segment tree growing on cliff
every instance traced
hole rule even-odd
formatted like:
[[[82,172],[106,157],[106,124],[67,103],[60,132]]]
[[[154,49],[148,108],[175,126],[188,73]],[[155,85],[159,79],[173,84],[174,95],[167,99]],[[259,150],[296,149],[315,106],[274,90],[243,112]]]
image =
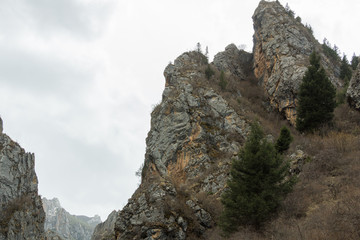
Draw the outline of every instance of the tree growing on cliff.
[[[221,200],[224,206],[224,210],[220,218],[220,226],[225,234],[229,234],[237,230],[239,225],[251,225],[258,229],[262,226],[265,221],[271,218],[278,208],[282,199],[291,190],[295,180],[292,178],[285,180],[289,170],[289,164],[283,160],[282,156],[278,153],[273,144],[269,143],[264,137],[264,134],[259,125],[255,122],[251,127],[251,132],[247,139],[243,149],[239,152],[239,160],[234,160],[231,167],[230,177],[228,181],[228,187],[222,196]]]
[[[314,51],[310,56],[310,64],[304,76],[303,81],[300,87],[298,97],[296,128],[301,132],[312,132],[318,129],[322,126],[328,124],[332,121],[334,115],[333,112],[336,106],[335,96],[337,95],[334,87],[326,75],[325,71],[320,64],[320,58]]]

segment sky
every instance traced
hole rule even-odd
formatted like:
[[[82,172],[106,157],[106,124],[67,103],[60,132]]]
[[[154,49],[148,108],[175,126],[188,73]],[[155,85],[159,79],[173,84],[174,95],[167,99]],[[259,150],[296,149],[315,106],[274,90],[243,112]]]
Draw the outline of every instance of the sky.
[[[141,180],[134,175],[144,160],[145,148],[145,139],[150,128],[150,114],[153,106],[160,102],[165,81],[162,73],[167,64],[185,51],[193,50],[199,41],[203,47],[208,46],[210,57],[223,50],[229,43],[245,46],[245,50],[251,52],[253,30],[252,15],[259,1],[249,0],[98,0],[0,0],[0,114],[4,123],[4,132],[29,152],[34,152],[36,157],[36,170],[39,182],[39,194],[47,198],[57,197],[64,208],[72,214],[92,216],[98,213],[104,221],[111,211],[121,209],[127,202]],[[351,59],[353,53],[360,54],[358,27],[360,23],[358,16],[359,0],[338,1],[332,0],[289,0],[281,2],[284,6],[287,2],[292,10],[313,28],[315,37],[321,42],[326,37]]]

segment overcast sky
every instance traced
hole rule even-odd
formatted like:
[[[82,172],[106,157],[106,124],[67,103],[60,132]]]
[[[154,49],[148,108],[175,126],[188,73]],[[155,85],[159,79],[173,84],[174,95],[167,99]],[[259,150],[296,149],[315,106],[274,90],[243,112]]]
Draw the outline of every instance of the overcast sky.
[[[209,47],[211,57],[231,43],[238,45],[245,44],[247,52],[252,50],[253,25],[251,17],[258,4],[257,0],[152,0],[0,0],[0,113],[4,123],[4,132],[17,141],[28,151],[36,154],[36,170],[39,181],[39,193],[46,198],[58,197],[64,208],[71,213],[92,216],[99,213],[103,221],[111,211],[122,209],[140,182],[134,174],[144,160],[145,139],[150,128],[150,113],[153,105],[160,101],[164,84],[163,69],[182,52],[194,49],[197,42]],[[315,36],[321,43],[324,37],[337,46],[351,58],[353,53],[360,54],[359,31],[360,20],[359,15],[360,1],[310,0],[279,1],[284,5],[288,2],[292,10],[314,29]]]

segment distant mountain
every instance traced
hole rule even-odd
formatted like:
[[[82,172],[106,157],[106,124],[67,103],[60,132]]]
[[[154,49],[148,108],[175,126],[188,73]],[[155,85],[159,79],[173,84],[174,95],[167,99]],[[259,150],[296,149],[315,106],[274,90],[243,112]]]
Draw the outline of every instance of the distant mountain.
[[[81,216],[72,215],[63,208],[62,208],[58,199],[54,198],[50,200],[43,198],[43,207],[46,214],[45,226],[45,230],[49,232],[50,231],[57,234],[60,237],[65,240],[89,240],[97,224],[102,223],[100,218],[97,214],[93,217]]]

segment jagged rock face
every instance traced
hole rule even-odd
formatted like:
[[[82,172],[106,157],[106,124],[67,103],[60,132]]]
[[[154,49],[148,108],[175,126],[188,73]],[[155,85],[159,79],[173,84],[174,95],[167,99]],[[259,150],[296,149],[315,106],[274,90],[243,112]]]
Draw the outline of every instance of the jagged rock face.
[[[89,240],[91,237],[95,227],[98,224],[102,222],[99,216],[91,217],[71,215],[65,209],[61,207],[59,200],[55,198],[51,200],[44,198],[42,200],[44,209],[46,214],[45,230],[56,233],[60,237],[65,240],[68,239],[85,240]]]
[[[108,217],[106,221],[97,225],[91,238],[91,240],[104,240],[113,239],[115,235],[114,229],[117,216],[117,212],[114,210]]]
[[[240,50],[234,45],[236,44],[229,44],[225,49],[225,51],[221,52],[220,52],[214,56],[214,59],[213,64],[217,67],[219,71],[223,71],[226,73],[228,72],[233,75],[242,80],[246,79],[246,74],[244,73],[244,69],[251,67],[252,56],[253,55],[242,50]]]
[[[34,154],[28,153],[9,137],[1,131],[0,136],[0,224],[0,240],[25,239],[33,240],[44,239],[44,225],[45,215],[42,206],[41,199],[38,194],[38,182],[34,167],[35,161]]]
[[[267,2],[263,0],[260,3],[253,16],[254,26],[255,31],[254,36],[254,73],[264,87],[270,99],[271,105],[284,115],[292,124],[295,124],[296,118],[296,97],[304,75],[309,64],[309,55],[314,51],[318,52],[322,60],[321,62],[328,74],[330,79],[335,86],[341,86],[342,84],[338,78],[339,74],[339,64],[331,61],[323,54],[321,46],[312,35],[303,25],[288,14],[284,8],[279,2]]]
[[[347,92],[348,101],[351,106],[358,110],[360,110],[360,64],[359,64],[355,73],[354,73],[349,85]]]
[[[214,224],[213,216],[198,201],[196,193],[205,193],[219,197],[226,183],[227,174],[231,159],[238,153],[240,145],[248,131],[248,125],[234,110],[230,108],[225,100],[211,89],[201,86],[201,79],[205,79],[204,69],[207,64],[202,54],[194,52],[181,54],[173,64],[168,65],[165,70],[166,85],[162,101],[152,112],[151,129],[146,140],[147,146],[141,184],[128,203],[118,215],[115,225],[116,239],[184,239],[195,230],[200,235]]]

